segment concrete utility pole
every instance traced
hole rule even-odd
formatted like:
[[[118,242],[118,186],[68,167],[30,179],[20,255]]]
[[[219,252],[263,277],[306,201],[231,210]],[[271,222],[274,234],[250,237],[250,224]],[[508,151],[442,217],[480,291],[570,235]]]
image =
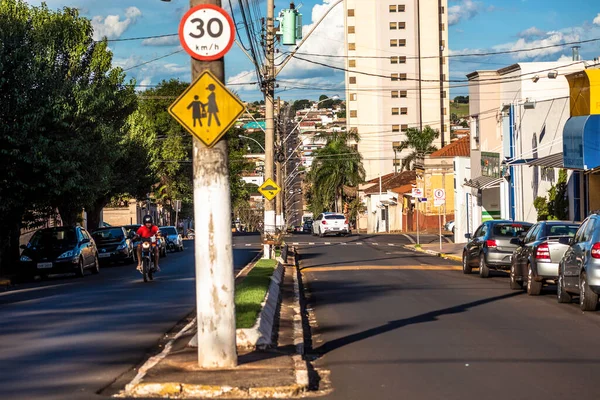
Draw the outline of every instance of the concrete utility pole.
[[[275,75],[274,53],[275,49],[274,0],[267,0],[267,6],[266,29],[266,48],[265,71],[264,75],[265,115],[266,128],[265,135],[265,167],[264,180],[273,179],[274,171],[274,103]],[[275,230],[275,205],[273,201],[269,201],[265,199],[264,218],[264,239],[268,238],[269,234],[274,234]],[[263,258],[271,258],[271,246],[265,243]]]
[[[285,188],[282,169],[282,162],[278,159],[276,162],[276,182],[281,189],[281,191],[277,194],[276,199],[276,219],[277,227],[283,229],[284,222],[283,213],[283,197],[286,193]],[[283,136],[281,131],[282,127],[281,105],[281,101],[278,96],[277,103],[277,122],[278,120],[276,135],[277,135],[278,151],[284,151]]]
[[[193,142],[194,213],[197,236],[195,243],[196,296],[197,314],[198,363],[200,368],[211,369],[232,368],[237,366],[235,311],[234,300],[234,276],[231,229],[230,225],[231,215],[227,144],[226,140],[221,140],[210,149],[194,137]],[[191,59],[192,82],[205,70],[210,70],[220,82],[225,82],[224,69],[224,58],[213,61],[205,62]],[[221,6],[221,0],[190,0],[191,7],[207,4]]]

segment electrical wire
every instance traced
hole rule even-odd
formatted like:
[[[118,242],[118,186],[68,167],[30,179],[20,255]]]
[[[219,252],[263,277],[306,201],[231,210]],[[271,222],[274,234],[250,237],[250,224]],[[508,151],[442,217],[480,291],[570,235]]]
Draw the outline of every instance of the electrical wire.
[[[149,60],[125,69],[123,69],[123,72],[129,71],[159,60],[163,59],[182,52],[185,50],[181,49],[176,51],[175,51],[165,55],[160,56],[156,58]]]

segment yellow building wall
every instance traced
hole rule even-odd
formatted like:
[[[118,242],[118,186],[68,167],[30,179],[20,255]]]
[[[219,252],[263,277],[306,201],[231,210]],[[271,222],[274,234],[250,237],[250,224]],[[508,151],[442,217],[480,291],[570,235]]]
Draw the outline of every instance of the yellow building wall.
[[[600,70],[596,69],[591,69],[566,75],[570,88],[570,109],[572,117],[578,116],[595,115],[600,114]]]
[[[429,173],[425,172],[421,181],[424,189],[424,193],[427,200],[426,210],[421,209],[428,214],[438,214],[438,207],[434,207],[434,190],[442,188],[445,189],[446,199],[445,206],[442,206],[441,213],[443,215],[448,214],[452,214],[454,209],[454,172],[450,169],[444,174],[437,172]]]

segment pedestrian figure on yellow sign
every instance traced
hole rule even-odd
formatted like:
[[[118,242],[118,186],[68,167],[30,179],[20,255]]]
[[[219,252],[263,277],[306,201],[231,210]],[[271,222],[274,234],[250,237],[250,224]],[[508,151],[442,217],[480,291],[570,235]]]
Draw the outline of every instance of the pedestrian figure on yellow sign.
[[[194,97],[194,101],[189,104],[187,108],[188,109],[192,108],[193,126],[195,129],[196,125],[196,120],[198,120],[200,128],[203,126],[202,122],[202,118],[206,118],[205,104],[198,100],[200,96],[196,95]],[[210,127],[210,121],[209,124]]]
[[[211,83],[207,89],[211,92],[208,96],[208,126],[211,126],[212,119],[213,115],[215,119],[218,126],[221,126],[220,122],[217,115],[219,111],[217,106],[215,90],[215,85]]]

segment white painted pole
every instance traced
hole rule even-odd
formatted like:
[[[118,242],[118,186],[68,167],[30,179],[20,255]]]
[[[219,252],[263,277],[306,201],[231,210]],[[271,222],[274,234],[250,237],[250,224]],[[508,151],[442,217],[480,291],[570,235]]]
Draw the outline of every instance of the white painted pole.
[[[439,244],[440,252],[442,249],[442,234],[441,211],[441,205],[439,205],[438,208],[439,226]]]

